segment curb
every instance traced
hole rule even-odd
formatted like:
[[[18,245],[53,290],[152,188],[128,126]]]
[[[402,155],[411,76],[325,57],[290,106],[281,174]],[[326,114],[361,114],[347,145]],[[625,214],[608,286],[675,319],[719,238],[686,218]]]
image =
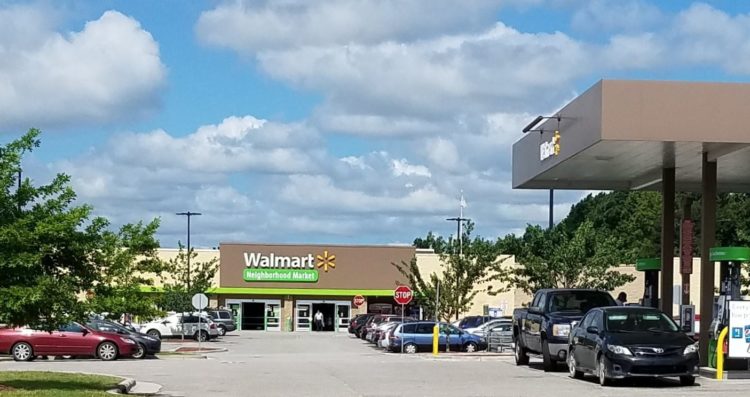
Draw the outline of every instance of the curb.
[[[136,385],[136,380],[131,378],[125,378],[125,379],[117,384],[116,389],[120,394],[128,394],[132,388]]]

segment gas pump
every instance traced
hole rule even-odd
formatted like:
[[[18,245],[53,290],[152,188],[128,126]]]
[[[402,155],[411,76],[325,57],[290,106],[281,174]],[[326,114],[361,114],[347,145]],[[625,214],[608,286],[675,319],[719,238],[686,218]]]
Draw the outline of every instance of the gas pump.
[[[638,259],[636,262],[636,271],[644,271],[644,293],[641,304],[642,306],[658,308],[659,304],[659,272],[661,269],[661,262],[660,258],[648,258],[644,259]]]
[[[730,314],[729,307],[729,302],[742,300],[741,285],[741,279],[742,263],[750,262],[750,248],[746,247],[716,247],[710,249],[710,260],[714,262],[719,262],[720,270],[719,283],[720,281],[719,295],[714,306],[714,313],[710,328],[711,345],[715,346],[720,332],[729,325]],[[741,370],[748,370],[748,361],[745,359],[725,359],[724,368],[728,370],[736,369]],[[714,347],[713,351],[719,350],[718,347]]]

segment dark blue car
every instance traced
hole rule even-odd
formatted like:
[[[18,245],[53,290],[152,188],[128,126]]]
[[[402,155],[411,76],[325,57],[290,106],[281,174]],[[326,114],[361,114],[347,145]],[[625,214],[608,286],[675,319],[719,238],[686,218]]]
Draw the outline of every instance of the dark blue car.
[[[389,349],[394,352],[400,352],[403,344],[403,351],[407,353],[415,353],[419,351],[431,351],[433,342],[433,330],[436,323],[433,321],[419,321],[399,325],[393,333],[390,340]],[[446,346],[449,345],[451,351],[457,351],[474,352],[480,350],[486,349],[486,342],[479,336],[470,334],[451,325],[446,323],[439,323],[439,336],[438,341],[440,350],[446,350]]]

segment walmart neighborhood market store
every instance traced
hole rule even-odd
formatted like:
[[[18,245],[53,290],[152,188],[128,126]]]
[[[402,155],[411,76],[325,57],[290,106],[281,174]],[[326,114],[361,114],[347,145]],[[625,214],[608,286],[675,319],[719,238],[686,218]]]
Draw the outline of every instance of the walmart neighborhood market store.
[[[231,309],[240,330],[291,331],[314,331],[313,317],[319,310],[324,316],[323,331],[346,332],[350,318],[359,313],[373,312],[382,313],[400,313],[400,308],[393,303],[393,290],[397,285],[406,284],[407,280],[392,263],[409,263],[416,255],[415,247],[400,246],[295,245],[224,243],[219,246],[219,263],[218,286],[210,292],[212,304]],[[366,302],[358,308],[353,305],[353,298],[357,295],[364,295]],[[409,306],[405,314],[419,315],[417,306]]]

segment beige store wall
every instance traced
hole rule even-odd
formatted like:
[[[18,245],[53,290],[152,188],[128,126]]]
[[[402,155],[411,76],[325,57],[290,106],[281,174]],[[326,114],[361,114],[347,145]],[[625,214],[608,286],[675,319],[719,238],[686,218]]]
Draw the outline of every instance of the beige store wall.
[[[477,286],[478,293],[475,297],[470,309],[465,315],[480,315],[484,313],[484,306],[502,308],[504,315],[511,315],[514,307],[520,307],[523,301],[519,301],[519,299],[525,299],[525,294],[519,293],[515,288],[492,296],[487,290],[499,290],[505,287],[502,283],[496,282]],[[435,253],[431,250],[419,249],[416,254],[417,264],[423,277],[428,278],[431,273],[439,274],[442,273],[442,269],[440,255]],[[505,258],[504,265],[514,265],[516,260],[511,256]]]
[[[191,264],[210,261],[214,259],[218,261],[219,259],[219,251],[215,249],[193,249],[197,255],[195,258],[191,258]],[[165,261],[171,260],[176,258],[179,252],[179,250],[175,248],[160,248],[157,254],[158,258]],[[211,307],[218,307],[219,303],[215,296],[210,298],[209,305]],[[219,286],[219,276],[220,268],[218,269],[213,279],[213,286]],[[160,277],[153,277],[155,287],[161,287],[162,283]]]
[[[524,293],[521,289],[512,288],[508,291],[494,296],[486,292],[487,285],[491,286],[494,291],[506,287],[499,283],[477,286],[480,291],[475,298],[471,307],[465,315],[476,315],[483,314],[485,306],[502,308],[505,315],[512,314],[513,309],[527,305],[531,300],[531,295]],[[644,290],[644,273],[637,271],[633,265],[624,265],[619,267],[617,271],[635,276],[635,280],[610,292],[615,297],[621,292],[626,292],[629,302],[636,303],[642,298]],[[417,250],[417,264],[424,278],[433,272],[438,274],[442,271],[440,257],[431,250]],[[700,258],[693,258],[693,272],[691,276],[690,304],[695,305],[696,313],[699,314],[700,284]],[[673,282],[669,289],[674,295],[674,314],[679,314],[679,307],[681,303],[681,275],[679,271],[679,258],[674,258],[674,265],[675,272]],[[715,284],[718,289],[719,283],[719,270],[718,265],[715,270]],[[514,257],[507,258],[505,264],[510,265],[515,265]],[[660,287],[660,297],[665,293],[664,288]]]

